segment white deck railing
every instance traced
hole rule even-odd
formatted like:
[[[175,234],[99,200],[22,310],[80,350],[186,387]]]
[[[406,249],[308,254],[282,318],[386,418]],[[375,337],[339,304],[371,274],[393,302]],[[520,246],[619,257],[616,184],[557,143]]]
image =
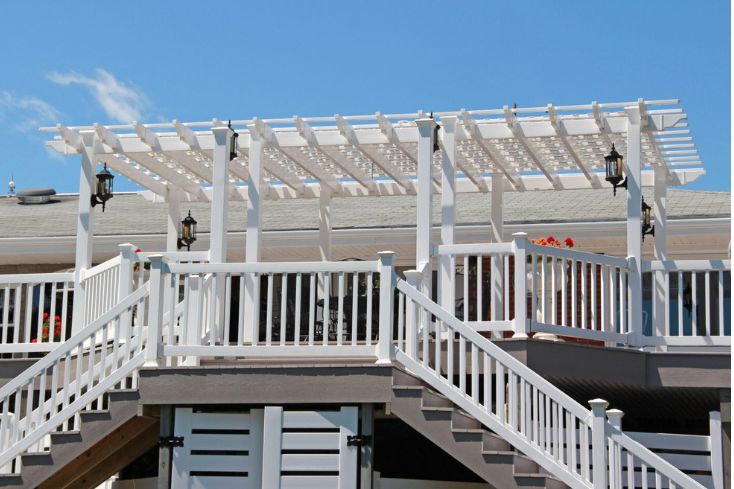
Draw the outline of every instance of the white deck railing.
[[[662,310],[653,310],[652,333],[644,338],[645,344],[651,346],[731,346],[731,291],[730,286],[731,260],[672,260],[643,262],[644,270],[652,272],[652,284],[653,304],[663,304]],[[660,296],[656,302],[656,295]]]
[[[606,401],[592,401],[592,411],[586,409],[542,377],[421,293],[418,289],[419,272],[409,272],[407,281],[397,280],[399,316],[395,339],[395,359],[457,405],[532,459],[550,473],[573,489],[590,489],[594,487],[623,487],[616,484],[627,466],[634,467],[635,461],[654,477],[657,487],[676,487],[688,489],[702,489],[703,486],[605,421]],[[437,322],[437,330],[448,333],[430,338],[428,319]],[[458,355],[458,370],[453,364]]]
[[[47,274],[32,274],[0,275],[0,353],[14,353],[49,352],[59,345],[70,335],[71,311],[73,288],[73,273],[49,273]]]

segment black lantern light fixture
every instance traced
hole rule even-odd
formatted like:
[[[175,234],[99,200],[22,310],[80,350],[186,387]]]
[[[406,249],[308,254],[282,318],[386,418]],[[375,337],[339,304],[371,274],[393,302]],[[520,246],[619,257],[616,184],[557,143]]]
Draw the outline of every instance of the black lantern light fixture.
[[[230,161],[237,158],[237,140],[239,136],[237,132],[233,130],[233,134],[230,140],[230,144],[229,148],[230,154]],[[228,123],[228,128],[232,131],[231,120]]]
[[[645,235],[649,235],[654,236],[655,232],[654,225],[651,224],[652,216],[652,208],[645,202],[643,197],[641,205],[642,219],[642,237],[643,243]]]
[[[102,210],[104,213],[106,200],[107,201],[113,197],[113,181],[114,177],[108,170],[105,163],[103,169],[96,176],[97,181],[96,186],[96,193],[91,195],[91,204],[93,208],[98,204],[102,204]]]
[[[623,156],[617,152],[613,144],[610,153],[604,157],[605,159],[606,175],[605,179],[613,185],[613,192],[615,196],[617,187],[627,188],[627,182],[624,176],[623,171],[624,167],[623,162]]]
[[[438,138],[439,126],[437,122],[433,130],[433,153],[434,153],[440,150],[440,147],[438,142]],[[434,119],[433,114],[431,111],[430,115],[430,119]]]
[[[178,250],[186,246],[188,251],[190,251],[190,247],[196,240],[196,229],[197,221],[192,218],[190,210],[189,209],[188,215],[181,222],[181,235],[177,242]]]

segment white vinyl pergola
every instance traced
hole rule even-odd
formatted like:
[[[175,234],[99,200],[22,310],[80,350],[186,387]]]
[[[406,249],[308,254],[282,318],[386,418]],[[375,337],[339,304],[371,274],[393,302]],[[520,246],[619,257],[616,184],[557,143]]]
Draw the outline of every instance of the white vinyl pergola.
[[[206,122],[105,125],[69,127],[61,125],[40,130],[56,134],[47,144],[60,153],[82,155],[76,261],[78,271],[91,266],[93,219],[90,197],[94,190],[96,165],[101,163],[151,192],[154,199],[169,202],[168,251],[175,250],[182,201],[211,201],[211,262],[226,262],[227,200],[247,200],[246,262],[260,261],[261,225],[261,202],[265,199],[320,198],[321,258],[330,258],[330,203],[332,196],[417,195],[416,267],[424,272],[424,290],[431,288],[430,264],[434,248],[431,238],[431,205],[434,193],[441,194],[442,212],[441,244],[454,244],[456,193],[479,192],[491,194],[492,241],[503,240],[502,198],[505,191],[555,190],[610,187],[604,180],[604,157],[613,145],[625,158],[627,217],[628,256],[637,258],[636,272],[639,279],[641,251],[641,186],[655,186],[655,259],[666,259],[666,186],[689,184],[705,173],[687,127],[687,117],[676,100],[642,100],[631,102],[521,108],[506,106],[500,109],[370,115],[231,120],[231,130],[226,122],[216,119]],[[236,158],[230,159],[229,145],[234,131],[239,133]],[[433,151],[436,135],[440,151]]]

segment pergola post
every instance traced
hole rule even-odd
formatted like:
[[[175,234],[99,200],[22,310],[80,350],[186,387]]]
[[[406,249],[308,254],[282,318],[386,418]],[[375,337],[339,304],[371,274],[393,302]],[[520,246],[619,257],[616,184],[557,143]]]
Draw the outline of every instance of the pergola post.
[[[214,136],[212,184],[211,219],[209,261],[215,263],[222,263],[227,261],[228,196],[229,188],[230,139],[233,133],[229,127],[219,126],[211,129]],[[224,274],[218,274],[214,277],[215,307],[211,311],[213,315],[212,330],[219,341],[228,339],[223,338],[225,315],[225,287],[226,283]]]
[[[90,198],[95,192],[96,177],[95,172],[96,163],[94,155],[94,135],[87,133],[82,133],[80,149],[81,158],[77,225],[74,282],[74,294],[72,316],[72,335],[84,327],[85,291],[81,279],[82,273],[92,265],[93,253],[93,230],[94,216]]]
[[[181,197],[179,189],[169,188],[166,190],[168,207],[167,222],[166,251],[171,252],[177,251],[178,238],[181,215],[180,205]]]
[[[627,116],[627,166],[627,253],[629,264],[628,286],[629,296],[629,324],[631,336],[630,341],[632,346],[641,347],[643,336],[642,295],[642,264],[641,205],[642,201],[641,186],[641,120],[639,107],[626,108]]]
[[[667,173],[665,168],[657,166],[654,170],[654,194],[653,213],[655,234],[654,239],[654,260],[667,260],[667,213],[666,209],[667,189]],[[661,270],[654,271],[653,318],[654,335],[661,337],[669,333],[669,310],[666,306],[666,301],[669,291],[668,275]]]
[[[247,202],[247,215],[245,261],[249,263],[259,262],[261,253],[261,224],[262,220],[261,197],[261,191],[263,179],[262,169],[264,156],[263,149],[263,142],[256,131],[255,125],[248,126],[250,133],[249,161],[248,168],[249,177],[247,188],[248,197]],[[259,325],[259,299],[260,279],[252,274],[245,274],[245,316],[243,338],[244,343],[254,344],[258,341]]]
[[[505,177],[500,173],[493,173],[491,180],[491,206],[490,211],[491,241],[498,243],[503,242],[504,225],[503,224],[503,203],[504,185]],[[503,286],[504,260],[502,256],[498,255],[492,255],[491,260],[491,301],[490,308],[491,320],[508,319],[502,316],[503,306]]]
[[[422,275],[420,289],[427,297],[432,297],[432,269],[431,265],[432,251],[431,229],[432,225],[432,164],[434,141],[434,130],[436,123],[432,118],[422,118],[415,121],[419,130],[419,136],[417,148],[417,169],[416,174],[417,208],[416,241],[416,266]]]
[[[331,234],[332,230],[331,209],[331,204],[332,190],[326,185],[322,183],[320,186],[319,203],[319,255],[321,261],[331,261],[332,257],[331,252]],[[321,275],[318,277],[317,290],[318,296],[323,298],[325,293],[325,276]],[[328,314],[325,310],[323,314]]]
[[[442,172],[441,195],[441,243],[445,245],[455,244],[456,212],[456,166],[455,135],[457,116],[442,117],[442,157],[441,164]],[[455,258],[451,255],[439,255],[439,267],[440,303],[443,309],[455,314]]]

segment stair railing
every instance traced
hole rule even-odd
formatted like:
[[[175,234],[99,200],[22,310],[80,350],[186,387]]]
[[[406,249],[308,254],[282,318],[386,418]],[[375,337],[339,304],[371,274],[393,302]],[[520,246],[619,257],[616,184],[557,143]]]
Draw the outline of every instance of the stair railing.
[[[595,407],[594,412],[601,410],[601,418],[582,406],[566,394],[421,293],[417,288],[420,272],[408,271],[405,280],[396,279],[398,294],[398,320],[394,328],[394,358],[428,384],[528,456],[550,473],[574,489],[617,487],[614,483],[622,467],[607,456],[607,449],[619,449],[629,457],[639,457],[659,480],[686,489],[703,489],[701,485],[605,422],[604,407]],[[434,320],[442,334],[431,337],[430,328],[423,326]]]
[[[143,306],[149,295],[149,287],[146,283],[25,371],[0,389],[0,420],[15,419],[12,423],[0,423],[0,467],[5,467],[24,452],[38,445],[43,438],[58,430],[79,429],[79,413],[87,406],[113,387],[124,384],[124,380],[144,363],[144,328],[140,325],[132,325],[134,310]],[[123,337],[115,337],[115,332],[125,332]],[[98,344],[104,345],[97,350],[89,346]]]

